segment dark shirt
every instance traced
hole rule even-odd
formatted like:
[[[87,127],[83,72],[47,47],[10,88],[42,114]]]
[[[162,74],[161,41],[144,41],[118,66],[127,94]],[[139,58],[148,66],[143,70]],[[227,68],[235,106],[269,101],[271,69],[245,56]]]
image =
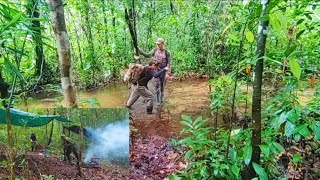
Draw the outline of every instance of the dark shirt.
[[[31,134],[30,140],[31,139],[33,141],[38,141],[36,139],[36,135],[35,134]]]
[[[140,77],[138,81],[139,86],[143,86],[147,87],[148,82],[154,77],[157,78],[159,77],[166,72],[165,68],[164,68],[159,71],[158,72],[154,70],[149,67],[146,67],[144,71]]]

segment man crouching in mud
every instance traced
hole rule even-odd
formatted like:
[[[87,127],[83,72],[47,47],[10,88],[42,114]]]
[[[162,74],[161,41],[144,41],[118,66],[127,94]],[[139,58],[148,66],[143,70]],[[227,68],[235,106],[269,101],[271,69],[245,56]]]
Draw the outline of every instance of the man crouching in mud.
[[[127,102],[126,107],[129,108],[137,101],[140,96],[141,96],[146,100],[147,104],[147,114],[152,114],[153,108],[153,104],[154,94],[148,89],[147,85],[150,80],[154,77],[157,78],[166,73],[169,69],[170,68],[166,67],[157,72],[158,68],[158,64],[156,60],[152,60],[149,62],[149,66],[146,66],[142,73],[137,82],[132,84],[132,91],[128,101]]]
[[[78,150],[75,144],[73,143],[72,142],[70,138],[63,134],[62,133],[61,138],[63,142],[64,154],[64,161],[72,162],[71,161],[71,154],[72,152],[77,159],[77,162],[80,162],[80,158]]]

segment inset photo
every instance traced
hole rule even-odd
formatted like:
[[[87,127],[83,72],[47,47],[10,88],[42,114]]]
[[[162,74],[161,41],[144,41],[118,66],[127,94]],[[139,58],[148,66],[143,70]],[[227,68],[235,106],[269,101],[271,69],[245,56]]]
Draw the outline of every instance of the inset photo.
[[[108,109],[104,108],[98,109],[94,108],[86,109],[69,109],[65,108],[55,109],[37,109],[21,110],[10,108],[0,110],[0,179],[23,179],[28,180],[53,179],[129,179],[129,112],[125,109]]]

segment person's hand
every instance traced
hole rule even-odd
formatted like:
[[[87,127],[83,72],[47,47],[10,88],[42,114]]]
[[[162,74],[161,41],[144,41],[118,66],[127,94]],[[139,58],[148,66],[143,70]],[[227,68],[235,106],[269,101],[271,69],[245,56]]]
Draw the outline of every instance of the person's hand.
[[[170,68],[169,67],[165,67],[165,69],[167,72]]]
[[[171,76],[168,74],[166,74],[166,79],[169,80],[171,79]]]

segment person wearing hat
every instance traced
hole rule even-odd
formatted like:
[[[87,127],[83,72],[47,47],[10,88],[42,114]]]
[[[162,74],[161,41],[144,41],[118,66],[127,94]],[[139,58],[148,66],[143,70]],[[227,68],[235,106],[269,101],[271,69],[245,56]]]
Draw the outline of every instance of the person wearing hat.
[[[157,78],[161,76],[166,73],[166,71],[170,69],[167,67],[164,68],[159,71],[157,71],[158,67],[158,65],[157,61],[153,60],[149,61],[149,66],[144,67],[144,70],[136,83],[132,84],[132,91],[126,105],[126,107],[130,109],[131,107],[139,98],[141,96],[146,100],[147,104],[147,114],[152,114],[153,108],[153,102],[154,96],[147,86],[148,82],[154,77]]]
[[[165,73],[159,77],[159,84],[156,85],[156,89],[159,89],[160,87],[160,91],[158,95],[160,99],[158,99],[162,102],[163,102],[164,90],[165,83],[165,79],[166,77],[169,78],[171,73],[171,67],[170,69],[171,63],[171,54],[165,47],[164,43],[165,43],[163,38],[158,38],[156,42],[155,42],[157,47],[152,50],[148,53],[146,53],[142,50],[139,47],[138,49],[140,53],[141,54],[146,57],[149,58],[151,57],[157,61],[159,69],[164,69],[162,68],[168,67],[168,73]]]

